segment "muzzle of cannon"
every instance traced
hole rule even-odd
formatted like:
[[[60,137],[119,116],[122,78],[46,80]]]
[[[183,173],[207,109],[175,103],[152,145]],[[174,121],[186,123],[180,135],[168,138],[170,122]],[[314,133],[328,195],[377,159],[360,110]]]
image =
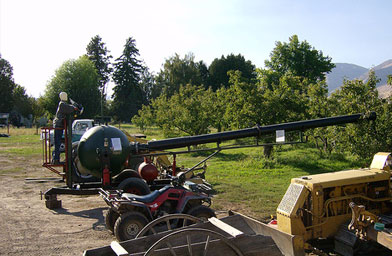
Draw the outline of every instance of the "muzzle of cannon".
[[[81,139],[77,150],[80,162],[84,169],[95,177],[101,178],[102,174],[102,158],[103,154],[107,154],[107,148],[110,148],[110,169],[113,176],[119,174],[124,168],[126,162],[132,157],[139,155],[144,155],[150,152],[164,150],[175,149],[214,142],[218,143],[230,140],[251,137],[260,137],[266,135],[273,134],[278,130],[284,130],[285,132],[296,131],[303,131],[314,128],[353,123],[363,120],[376,120],[376,115],[374,111],[367,115],[361,114],[347,115],[317,119],[261,126],[232,131],[228,131],[210,134],[182,137],[159,140],[146,143],[130,142],[122,131],[112,126],[98,126],[91,129],[84,134]]]

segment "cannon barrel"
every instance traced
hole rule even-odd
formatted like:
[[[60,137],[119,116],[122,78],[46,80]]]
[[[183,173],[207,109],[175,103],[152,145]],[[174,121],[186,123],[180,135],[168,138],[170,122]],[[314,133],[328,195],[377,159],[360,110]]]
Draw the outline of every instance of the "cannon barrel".
[[[137,145],[138,149],[150,151],[173,149],[185,147],[194,145],[225,141],[229,140],[249,137],[253,137],[271,134],[275,133],[277,130],[294,131],[303,131],[307,129],[321,127],[357,122],[362,119],[372,120],[376,120],[376,113],[371,111],[368,116],[362,113],[359,114],[347,115],[309,120],[292,122],[280,124],[276,124],[264,126],[259,126],[239,130],[222,132],[210,134],[191,136],[181,137],[148,142],[147,144]]]
[[[271,134],[278,130],[293,131],[301,131],[312,128],[356,122],[362,119],[374,120],[377,117],[373,111],[370,115],[358,114],[341,116],[279,124],[264,126],[258,126],[251,128],[233,131],[229,131],[211,134],[174,138],[155,141],[151,141],[147,143],[130,142],[125,134],[117,128],[112,126],[97,126],[90,129],[83,135],[77,147],[77,158],[75,162],[79,172],[84,175],[92,175],[101,179],[102,173],[102,164],[101,157],[105,155],[105,139],[108,145],[113,151],[110,156],[110,169],[113,176],[119,174],[122,170],[129,156],[136,158],[140,155],[155,151],[180,148],[199,144],[203,144],[215,142],[219,143],[224,141],[241,138],[261,136]]]

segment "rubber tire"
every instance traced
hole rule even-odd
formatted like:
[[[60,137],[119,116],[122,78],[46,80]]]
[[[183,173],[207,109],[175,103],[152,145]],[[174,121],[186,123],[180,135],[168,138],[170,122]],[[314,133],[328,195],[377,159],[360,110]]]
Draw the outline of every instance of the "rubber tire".
[[[203,221],[207,221],[209,219],[207,218],[216,217],[215,212],[210,208],[204,205],[199,205],[190,209],[187,213],[188,214],[194,216],[203,220]]]
[[[123,190],[124,192],[131,193],[137,195],[146,195],[151,193],[150,189],[147,183],[142,179],[138,178],[135,178],[131,177],[133,178],[128,178],[124,180],[119,184],[117,188],[120,190]]]
[[[130,211],[120,215],[120,216],[115,223],[114,228],[114,233],[116,237],[116,238],[119,242],[129,240],[135,238],[135,237],[149,221],[148,220],[142,213],[135,211]],[[130,234],[127,230],[128,229],[130,225],[133,225],[133,228]]]
[[[117,220],[120,216],[119,214],[110,208],[109,208],[107,212],[106,213],[105,217],[105,221],[107,229],[114,233],[114,226]]]

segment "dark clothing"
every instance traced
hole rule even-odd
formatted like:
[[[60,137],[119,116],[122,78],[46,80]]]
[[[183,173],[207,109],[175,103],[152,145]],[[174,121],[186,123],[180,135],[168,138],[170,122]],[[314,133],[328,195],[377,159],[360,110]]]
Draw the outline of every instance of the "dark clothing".
[[[64,118],[65,120],[67,114],[71,114],[75,109],[75,107],[74,106],[63,101],[60,101],[57,110],[56,115],[53,121],[53,127],[56,128],[64,128]],[[52,154],[53,158],[53,161],[59,161],[60,159],[60,150],[61,142],[63,134],[63,129],[55,129],[54,132],[54,144],[55,148]]]
[[[63,101],[60,101],[57,110],[56,115],[53,121],[53,127],[56,128],[64,128],[64,124],[63,121],[65,118],[67,114],[71,114],[75,109],[75,107],[74,106]]]
[[[63,129],[55,129],[54,132],[54,143],[55,149],[52,154],[52,157],[54,161],[59,161],[60,159],[60,150],[61,144],[63,133]]]

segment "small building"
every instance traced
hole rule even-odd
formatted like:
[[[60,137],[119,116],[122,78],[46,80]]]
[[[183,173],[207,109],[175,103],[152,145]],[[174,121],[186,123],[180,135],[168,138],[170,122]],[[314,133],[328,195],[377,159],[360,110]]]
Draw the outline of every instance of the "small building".
[[[0,127],[4,127],[8,126],[9,122],[9,113],[0,113]]]

